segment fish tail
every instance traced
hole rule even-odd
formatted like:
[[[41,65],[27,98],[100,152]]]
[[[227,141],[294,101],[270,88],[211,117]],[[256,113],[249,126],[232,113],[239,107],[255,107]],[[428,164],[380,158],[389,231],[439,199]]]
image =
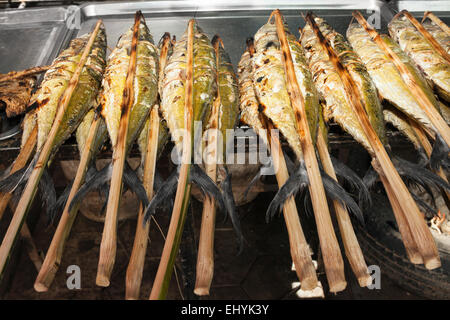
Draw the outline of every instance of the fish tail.
[[[197,164],[192,164],[190,175],[190,180],[194,183],[202,190],[203,194],[208,196],[210,198],[215,200],[218,207],[222,212],[226,212],[227,208],[223,196],[221,192],[214,181],[208,176],[204,170],[200,168]]]
[[[450,149],[449,147],[443,139],[439,134],[436,134],[436,138],[432,151],[430,158],[430,166],[433,170],[437,170],[440,166],[447,168],[450,166],[450,162],[448,156]]]
[[[82,199],[90,192],[95,189],[99,189],[100,188],[109,181],[111,180],[112,170],[112,162],[106,166],[101,170],[92,175],[92,177],[83,184],[75,195],[70,204],[69,208],[69,212],[71,212],[75,205],[79,204]]]
[[[15,172],[4,179],[0,181],[0,192],[7,193],[11,193],[15,191],[19,185],[25,184],[32,172],[38,159],[38,154],[36,154],[27,167],[25,167]]]
[[[426,168],[414,163],[412,163],[396,156],[391,158],[399,174],[406,179],[416,183],[422,186],[428,190],[429,186],[433,186],[440,187],[446,190],[450,189],[450,185],[444,180]]]
[[[347,207],[349,211],[355,216],[362,225],[364,225],[364,220],[362,212],[360,208],[349,194],[339,185],[337,181],[332,178],[327,174],[321,170],[321,175],[324,188],[326,193],[331,199],[339,201],[343,205]]]
[[[138,199],[140,200],[144,207],[148,206],[149,202],[146,191],[136,173],[129,165],[125,160],[125,162],[123,174],[123,181],[125,185],[127,185],[130,190],[137,195]]]
[[[245,190],[243,195],[243,199],[246,200],[249,192],[254,185],[258,182],[262,175],[262,170],[267,167],[262,167],[258,172],[252,179],[248,185],[247,186]]]
[[[223,191],[222,193],[226,208],[229,215],[235,232],[237,237],[239,247],[238,256],[242,253],[244,246],[244,238],[242,232],[239,215],[237,209],[233,195],[232,188],[231,177],[231,173],[228,173],[227,169],[227,175],[221,185]]]
[[[363,182],[367,189],[369,190],[373,188],[379,177],[378,174],[372,166],[370,166],[363,178]]]
[[[426,212],[424,213],[430,213],[431,215],[431,217],[428,215],[426,216],[430,218],[437,215],[438,213],[434,208],[429,205],[414,193],[412,192],[410,192],[412,197],[417,204]]]
[[[361,178],[351,169],[343,163],[337,159],[331,156],[332,163],[335,170],[337,176],[345,181],[354,189],[359,191],[358,198],[359,198],[358,203],[363,207],[371,207],[371,198],[370,193],[367,187]]]
[[[266,213],[266,222],[269,222],[278,211],[282,209],[285,202],[290,196],[295,196],[299,190],[303,190],[309,183],[309,181],[304,162],[302,161],[296,171],[292,174],[289,177],[283,186],[279,190],[276,194],[269,206]]]
[[[47,209],[47,214],[49,219],[48,224],[51,224],[54,220],[58,212],[62,212],[63,211],[69,196],[73,184],[73,180],[68,186],[66,186],[62,193],[58,198],[54,206],[51,207]]]
[[[178,168],[173,171],[167,180],[163,183],[149,203],[145,210],[144,215],[143,223],[146,224],[147,222],[155,212],[156,208],[165,203],[168,197],[171,197],[175,192],[177,185],[179,174]]]
[[[56,197],[56,193],[55,189],[54,184],[47,169],[44,169],[38,186],[41,195],[42,205],[46,207],[47,213],[48,223],[50,224],[53,218],[50,214],[50,209],[55,207],[57,201]]]

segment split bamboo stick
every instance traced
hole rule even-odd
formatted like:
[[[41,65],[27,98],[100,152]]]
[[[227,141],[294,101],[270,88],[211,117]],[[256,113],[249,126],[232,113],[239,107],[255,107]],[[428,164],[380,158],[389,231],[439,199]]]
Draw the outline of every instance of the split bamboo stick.
[[[122,185],[123,172],[126,159],[126,145],[129,120],[132,106],[134,102],[134,81],[136,70],[136,66],[137,46],[139,37],[139,28],[142,17],[142,13],[138,11],[135,16],[129,63],[127,73],[121,106],[121,114],[117,139],[115,143],[112,162],[113,166],[109,194],[106,211],[105,220],[100,249],[100,253],[97,272],[96,283],[98,286],[107,287],[110,283],[110,277],[114,266],[117,246],[117,232],[118,214]]]
[[[355,233],[352,224],[348,211],[339,201],[333,199],[333,205],[335,210],[337,221],[339,226],[340,232],[346,255],[352,270],[358,280],[361,287],[365,287],[373,282],[369,272],[362,251],[360,247]],[[318,133],[316,145],[325,172],[332,178],[337,181],[336,175],[330,156],[325,140],[320,129]]]
[[[428,18],[436,24],[448,35],[450,35],[450,28],[439,18],[430,11],[426,11],[422,20],[422,22],[426,20],[426,18]]]
[[[379,138],[371,125],[364,107],[362,101],[360,94],[349,73],[340,62],[338,57],[319,29],[313,18],[309,13],[306,17],[307,23],[311,26],[323,47],[340,76],[345,89],[347,98],[361,125],[367,137],[378,163],[398,202],[402,207],[404,213],[407,214],[407,221],[424,262],[426,268],[431,269],[438,268],[441,264],[437,248],[433,238],[424,220],[422,215],[407,188],[396,170]],[[355,17],[361,21],[362,16],[355,14]]]
[[[397,14],[397,16],[403,14],[424,37],[433,47],[447,62],[450,62],[450,56],[434,38],[422,25],[419,21],[418,21],[406,10],[402,10],[401,12]]]
[[[193,66],[194,26],[195,20],[191,19],[188,25],[188,35],[186,61],[185,103],[185,133],[183,138],[182,153],[182,162],[180,170],[176,194],[170,223],[160,262],[149,298],[150,300],[163,299],[166,297],[171,277],[183,230],[190,198],[191,185],[189,178],[193,145],[192,141],[193,123]]]
[[[69,210],[72,200],[78,191],[84,181],[87,170],[93,154],[92,145],[96,137],[101,120],[100,115],[96,113],[93,121],[91,124],[86,142],[84,147],[73,183],[59,222],[43,262],[42,268],[40,268],[39,272],[34,284],[34,289],[38,292],[46,292],[54,279],[61,262],[66,240],[68,239],[72,226],[76,218],[78,211],[78,204]]]
[[[144,224],[144,209],[141,204],[138,216],[136,231],[132,252],[126,274],[126,300],[132,300],[139,299],[141,282],[148,242],[148,236],[150,223]],[[153,198],[154,173],[155,175],[157,154],[159,130],[159,106],[155,105],[152,110],[150,116],[150,122],[147,134],[147,143],[144,167],[143,184],[149,199]],[[159,82],[164,76],[164,71],[167,59],[169,47],[171,44],[170,34],[166,33],[164,36],[160,52],[159,63],[160,67],[159,72]]]
[[[345,278],[344,265],[338,242],[335,234],[319,169],[314,147],[309,130],[303,97],[297,81],[291,54],[286,37],[281,14],[279,10],[275,10],[274,13],[278,36],[283,54],[283,59],[287,80],[287,88],[296,118],[298,132],[304,157],[309,180],[309,189],[313,206],[316,222],[327,278],[331,292],[338,292],[344,290],[347,284]]]
[[[423,109],[436,129],[443,138],[449,147],[450,145],[450,129],[445,121],[428,98],[428,97],[416,81],[413,75],[410,71],[404,64],[395,52],[383,41],[378,33],[369,25],[360,12],[354,10],[353,15],[361,26],[363,26],[366,31],[371,37],[374,42],[379,46],[392,61],[399,71],[405,82],[417,99]]]
[[[99,19],[88,41],[78,64],[69,82],[68,86],[60,100],[55,118],[47,139],[39,154],[36,164],[30,176],[20,199],[13,217],[0,247],[0,273],[3,274],[18,233],[24,222],[27,214],[37,191],[37,186],[49,159],[55,137],[61,123],[64,114],[66,110],[73,92],[78,82],[80,74],[86,62],[97,34],[103,22]]]
[[[140,289],[144,265],[148,242],[148,235],[150,226],[150,222],[144,225],[144,218],[145,208],[141,205],[138,216],[135,238],[131,255],[126,274],[126,300],[134,300],[139,299]],[[159,126],[159,121],[158,106],[154,106],[151,112],[149,128],[147,136],[148,138],[144,167],[143,185],[146,190],[149,199],[153,198],[154,188],[154,175],[156,168],[157,148],[158,144]]]

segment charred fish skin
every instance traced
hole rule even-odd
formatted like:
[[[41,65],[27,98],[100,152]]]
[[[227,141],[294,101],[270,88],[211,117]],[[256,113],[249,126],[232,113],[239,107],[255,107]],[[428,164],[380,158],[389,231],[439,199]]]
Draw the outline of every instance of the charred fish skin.
[[[240,102],[239,100],[240,116],[240,121],[249,126],[258,134],[262,134],[262,130],[264,129],[259,116],[259,103],[257,99],[253,83],[253,70],[252,57],[249,51],[247,49],[242,55],[237,67]]]
[[[413,129],[409,124],[404,115],[399,111],[395,109],[391,108],[385,108],[383,111],[384,118],[387,123],[391,123],[400,132],[413,144],[414,148],[420,152],[425,153],[420,142]]]
[[[227,130],[234,128],[238,120],[239,108],[239,93],[237,79],[230,59],[228,54],[223,47],[219,45],[218,54],[219,65],[217,66],[218,88],[219,96],[220,100],[218,129],[220,130],[223,140],[223,146],[222,150],[225,155],[228,142],[227,139]],[[208,121],[207,128],[209,128],[211,121]]]
[[[444,31],[436,24],[433,21],[429,20],[422,23],[423,26],[433,37],[441,46],[447,53],[450,53],[450,36]]]
[[[135,140],[140,132],[149,113],[149,112],[156,102],[158,91],[158,83],[159,61],[158,51],[153,42],[153,39],[144,21],[141,21],[139,28],[139,35],[136,53],[136,74],[134,80],[134,99],[130,114],[126,146],[127,150]],[[115,148],[122,111],[121,106],[123,97],[123,93],[129,62],[129,52],[133,35],[132,28],[121,36],[116,47],[110,55],[103,80],[103,89],[100,98],[100,102],[102,109],[102,115],[105,120],[112,145]]]
[[[343,84],[331,61],[319,42],[312,29],[307,24],[301,34],[301,43],[305,51],[313,77],[314,81],[319,92],[323,98],[325,103],[325,109],[323,113],[325,121],[327,122],[333,119],[360,144],[373,155],[373,151],[361,126],[357,118],[348,102]]]
[[[84,150],[91,126],[94,120],[94,117],[100,117],[99,121],[100,121],[97,133],[91,146],[91,150],[93,150],[92,159],[95,159],[97,153],[98,153],[105,142],[107,137],[107,130],[105,122],[103,118],[98,114],[96,114],[96,110],[92,109],[87,113],[78,127],[76,131],[76,139],[79,152],[80,156],[81,156]]]
[[[164,72],[165,76],[162,90],[161,103],[161,109],[174,142],[178,151],[182,151],[182,140],[184,125],[184,117],[185,97],[186,67],[187,30],[181,38],[174,46],[172,55],[167,64]],[[216,81],[216,72],[217,72],[215,51],[206,35],[198,25],[194,22],[194,54],[193,69],[194,85],[193,92],[194,96],[193,103],[193,121],[203,121],[205,117],[208,118],[207,112],[210,110],[217,90]]]
[[[54,120],[58,103],[68,85],[69,81],[75,70],[90,36],[89,33],[71,41],[69,48],[63,51],[54,61],[51,68],[46,73],[40,87],[32,99],[37,107],[38,137],[37,150],[40,150],[45,142]],[[106,44],[106,35],[103,25],[99,30],[92,47],[84,67],[81,72],[78,84],[75,89],[69,102],[66,113],[64,115],[54,141],[53,149],[56,150],[71,134],[77,127],[90,107],[91,107],[100,87],[102,77],[105,66]]]
[[[377,87],[379,94],[390,103],[431,131],[435,131],[434,127],[427,115],[420,105],[416,98],[404,81],[398,69],[393,63],[370,37],[363,27],[355,23],[350,25],[347,31],[347,37],[355,51],[365,64],[369,73]],[[408,69],[413,75],[415,79],[430,100],[439,109],[437,100],[435,98],[433,92],[426,81],[410,59],[393,40],[385,35],[380,37],[399,57]]]
[[[447,101],[450,102],[450,65],[433,47],[420,33],[405,16],[396,16],[388,25],[388,29],[392,38],[399,43],[401,49],[406,52],[424,74],[434,85],[438,94]]]
[[[22,130],[21,145],[21,149],[25,145],[32,131],[37,123],[37,114],[36,109],[31,109],[25,116],[22,125]]]

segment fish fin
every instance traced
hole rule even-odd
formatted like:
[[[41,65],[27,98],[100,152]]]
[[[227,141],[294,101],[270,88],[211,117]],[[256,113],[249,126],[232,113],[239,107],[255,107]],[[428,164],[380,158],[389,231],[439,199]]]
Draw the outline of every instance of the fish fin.
[[[155,212],[156,208],[162,204],[176,191],[179,174],[178,168],[174,170],[165,182],[161,184],[161,186],[155,194],[146,208],[144,214],[144,218],[143,222],[145,225],[150,218]]]
[[[54,206],[48,209],[47,210],[49,218],[49,222],[51,223],[53,221],[56,216],[58,212],[62,212],[63,211],[69,196],[73,184],[72,180],[69,185],[65,187],[65,188],[62,193],[58,198]]]
[[[332,178],[321,169],[321,175],[324,188],[326,193],[331,199],[339,201],[342,205],[346,206],[351,213],[355,216],[362,225],[364,225],[364,220],[363,215],[361,210],[352,197],[339,185],[337,181]]]
[[[135,193],[138,198],[141,202],[144,207],[147,207],[149,202],[146,191],[136,173],[129,165],[127,162],[125,162],[123,174],[123,181],[133,193]]]
[[[51,209],[55,207],[57,201],[55,188],[53,182],[47,169],[44,169],[40,180],[39,181],[39,186],[38,186],[41,195],[42,205],[46,207],[47,211],[48,225],[53,221],[54,216],[50,215]]]
[[[291,175],[289,177],[282,187],[278,191],[268,207],[266,214],[266,222],[269,222],[278,211],[282,209],[285,202],[290,196],[295,196],[298,191],[304,189],[309,183],[308,175],[307,174],[305,164],[301,162],[297,170]]]
[[[228,214],[229,215],[235,232],[237,237],[239,247],[238,256],[242,253],[244,246],[244,238],[242,232],[239,215],[235,202],[232,191],[231,174],[225,169],[227,171],[227,175],[221,184],[223,197]]]
[[[26,183],[34,168],[38,158],[38,155],[35,155],[35,156],[32,160],[27,167],[21,169],[15,172],[4,179],[0,181],[0,192],[6,193],[10,193],[15,191],[15,190],[18,186]]]
[[[287,155],[287,153],[283,151],[284,156],[287,169],[289,174],[295,173],[296,167],[294,163],[291,158]]]
[[[164,182],[164,181],[160,173],[156,170],[155,169],[154,176],[154,187],[153,185],[154,190],[159,190],[159,189],[162,185]]]
[[[371,207],[371,198],[370,193],[367,187],[361,178],[351,169],[343,163],[337,159],[331,156],[332,163],[338,177],[342,179],[348,183],[354,190],[359,190],[358,199],[359,204],[363,207]]]
[[[246,188],[244,192],[243,199],[246,200],[249,192],[254,185],[258,182],[262,175],[262,170],[265,170],[263,169],[268,167],[261,167],[257,174],[254,176]]]
[[[410,193],[412,197],[415,201],[425,212],[426,215],[426,213],[430,213],[433,215],[430,217],[437,215],[437,211],[429,205],[414,193],[412,192],[410,192]]]
[[[111,179],[112,171],[112,163],[110,163],[101,170],[96,173],[88,180],[83,184],[75,195],[70,204],[69,208],[69,212],[72,211],[73,207],[79,203],[87,194],[93,190],[101,187]]]
[[[379,179],[378,173],[376,172],[372,166],[370,166],[363,178],[363,182],[367,189],[369,190],[373,188],[375,184]]]
[[[422,186],[426,189],[426,185],[431,186],[435,186],[440,187],[446,190],[450,189],[450,185],[444,180],[426,168],[398,157],[394,156],[392,159],[395,166],[399,174],[403,177],[409,180],[413,181]]]
[[[434,170],[436,170],[441,166],[447,169],[450,165],[450,161],[448,155],[450,151],[450,148],[439,134],[436,134],[436,138],[432,151],[430,158],[430,167]]]
[[[190,181],[195,184],[200,188],[204,195],[206,195],[215,200],[219,210],[226,212],[227,207],[224,202],[223,196],[221,192],[214,181],[210,178],[202,168],[196,164],[192,164],[191,168],[190,177]]]

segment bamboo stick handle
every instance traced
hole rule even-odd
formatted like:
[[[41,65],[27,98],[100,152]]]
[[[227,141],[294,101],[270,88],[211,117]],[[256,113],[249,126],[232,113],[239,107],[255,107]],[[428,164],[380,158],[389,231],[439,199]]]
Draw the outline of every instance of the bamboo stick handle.
[[[150,300],[163,299],[166,297],[176,256],[177,255],[189,203],[191,187],[189,181],[189,177],[193,144],[192,143],[193,115],[193,67],[194,25],[195,21],[191,19],[188,25],[188,35],[186,59],[185,105],[185,133],[183,138],[182,161],[172,215],[160,262],[149,298]]]
[[[18,156],[14,162],[10,171],[10,175],[25,167],[30,159],[37,142],[37,134],[38,128],[36,124],[25,144],[21,149]],[[0,221],[8,204],[14,193],[0,193]]]
[[[414,94],[423,109],[436,129],[441,135],[449,147],[450,145],[450,129],[445,121],[436,109],[425,93],[416,81],[413,75],[394,51],[383,41],[378,33],[372,28],[358,11],[354,11],[353,15],[371,37],[374,42],[381,48],[399,70],[401,75],[405,82]]]
[[[404,244],[407,256],[411,263],[416,264],[423,264],[423,259],[420,253],[416,242],[413,236],[410,228],[407,221],[407,216],[404,212],[401,205],[398,201],[395,194],[392,189],[384,174],[380,169],[376,169],[379,174],[380,179],[384,187],[389,200],[391,204],[392,208],[399,230],[402,240]],[[375,165],[374,168],[378,167],[378,165]]]
[[[285,203],[283,207],[283,212],[289,239],[290,247],[290,251],[297,275],[301,283],[301,289],[307,291],[312,290],[318,286],[318,279],[314,265],[312,261],[310,249],[303,232],[298,213],[294,197],[292,195]],[[280,188],[288,180],[289,176],[285,160],[278,136],[272,135],[270,133],[273,128],[269,121],[266,121],[268,133],[268,139],[271,149],[271,153],[276,174],[277,183]]]
[[[136,70],[136,61],[139,27],[142,14],[137,11],[135,18],[129,63],[126,78],[121,107],[122,112],[119,125],[117,140],[115,143],[112,160],[113,166],[109,193],[105,217],[105,221],[100,248],[100,253],[97,272],[96,283],[98,286],[107,287],[110,283],[110,277],[114,266],[117,246],[117,232],[118,214],[122,185],[123,171],[126,159],[126,145],[128,129],[128,125],[132,106],[134,102],[134,81]]]
[[[352,270],[358,280],[361,287],[365,287],[373,282],[369,272],[362,251],[360,247],[355,233],[352,224],[348,211],[339,201],[334,200],[333,203],[339,227],[347,258],[350,264]],[[316,146],[325,172],[332,178],[337,181],[337,178],[335,172],[328,150],[326,143],[320,129],[318,131]]]
[[[402,10],[399,14],[404,14],[407,18],[413,25],[425,38],[442,57],[449,62],[450,62],[450,56],[434,38],[419,22],[406,10]]]
[[[277,28],[277,32],[283,53],[283,58],[287,79],[287,88],[297,121],[297,126],[309,180],[309,190],[314,210],[317,228],[324,261],[327,278],[331,292],[338,292],[344,290],[347,284],[345,278],[343,261],[338,242],[333,228],[326,197],[312,140],[310,135],[304,103],[303,97],[297,81],[290,51],[284,30],[284,27],[280,11],[276,10],[274,15]]]
[[[205,197],[202,214],[202,221],[201,225],[198,250],[196,272],[196,280],[194,293],[201,296],[204,295],[208,295],[213,277],[214,269],[214,236],[216,213],[215,201],[209,197]],[[217,137],[217,126],[219,118],[220,95],[214,102],[211,117],[215,126],[211,129],[216,130],[216,132],[208,137],[208,145],[211,144],[213,146],[211,151],[208,155],[208,160],[205,166],[207,175],[215,182],[217,177],[217,150],[218,144]]]
[[[70,204],[79,189],[85,178],[86,173],[93,154],[92,145],[96,137],[101,120],[100,115],[96,114],[89,130],[87,139],[84,147],[73,183],[59,222],[39,272],[34,284],[34,289],[38,292],[46,292],[53,281],[60,265],[66,241],[69,236],[70,231],[78,213],[78,205],[73,207],[71,211],[69,211]]]
[[[148,234],[150,226],[150,222],[144,225],[144,209],[141,204],[139,211],[135,237],[132,251],[126,274],[126,300],[134,300],[139,299],[140,289],[141,284],[146,252],[148,243]],[[159,130],[159,122],[160,120],[158,112],[159,107],[155,105],[152,110],[150,116],[150,121],[147,135],[148,141],[146,152],[144,168],[143,184],[149,199],[153,198],[154,175],[156,168],[157,151]]]
[[[426,11],[424,14],[424,16],[422,22],[427,18],[428,18],[434,22],[436,24],[448,35],[450,35],[450,28],[439,18],[430,11]]]
[[[363,130],[366,135],[374,153],[373,156],[377,159],[378,163],[398,202],[402,207],[404,213],[407,214],[407,221],[424,262],[426,268],[433,269],[440,266],[440,260],[436,245],[430,231],[427,226],[417,206],[395,168],[390,159],[382,143],[371,125],[361,99],[359,91],[355,89],[356,87],[350,75],[343,65],[341,64],[337,55],[323,36],[311,15],[307,15],[306,19],[311,26],[323,47],[328,54],[331,61],[339,74],[345,88],[346,96],[361,125]],[[354,14],[360,20],[361,15]]]
[[[37,186],[48,161],[53,146],[53,142],[62,120],[64,114],[66,110],[73,92],[78,82],[80,74],[87,60],[87,58],[102,23],[100,19],[96,25],[85,48],[75,71],[72,76],[67,88],[61,98],[54,121],[46,141],[39,154],[37,162],[30,176],[20,199],[13,217],[0,247],[0,273],[3,274],[5,267],[10,256],[10,253],[18,234],[28,212],[37,191]]]
[[[150,226],[150,222],[144,226],[144,208],[141,206],[139,211],[135,237],[132,252],[126,274],[126,300],[132,300],[139,299],[143,271],[148,242],[148,234]],[[144,169],[143,184],[149,199],[153,197],[154,176],[156,168],[159,128],[159,106],[155,105],[150,114],[150,121],[147,136],[147,142]],[[170,34],[166,33],[164,36],[160,52],[159,63],[159,82],[161,82],[164,76],[164,71],[167,59],[169,47],[171,44]]]

